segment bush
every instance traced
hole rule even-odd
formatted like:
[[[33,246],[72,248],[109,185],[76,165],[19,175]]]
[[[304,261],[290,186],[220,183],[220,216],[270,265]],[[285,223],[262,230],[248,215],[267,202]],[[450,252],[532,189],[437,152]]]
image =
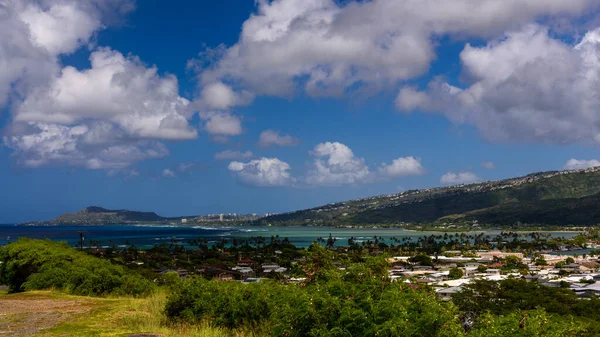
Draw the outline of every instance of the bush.
[[[452,280],[459,279],[463,277],[464,273],[462,269],[458,268],[451,268],[449,272],[449,279]]]
[[[455,336],[461,335],[461,327],[457,317],[456,307],[451,304],[437,301],[434,294],[428,291],[414,291],[404,284],[391,282],[387,277],[384,260],[375,258],[362,263],[349,265],[344,272],[334,267],[320,268],[311,282],[305,285],[285,285],[268,281],[245,285],[234,282],[207,281],[199,278],[184,280],[168,299],[166,307],[166,315],[173,323],[210,321],[222,328],[257,327],[274,336],[287,336],[291,337],[310,336]],[[325,266],[329,265],[319,249],[315,249],[307,259],[309,266]]]
[[[55,288],[61,289],[71,294],[92,296],[105,295],[146,295],[154,289],[154,285],[149,281],[125,268],[75,250],[64,243],[58,243],[48,240],[21,239],[0,249],[0,281],[8,286],[10,292]]]

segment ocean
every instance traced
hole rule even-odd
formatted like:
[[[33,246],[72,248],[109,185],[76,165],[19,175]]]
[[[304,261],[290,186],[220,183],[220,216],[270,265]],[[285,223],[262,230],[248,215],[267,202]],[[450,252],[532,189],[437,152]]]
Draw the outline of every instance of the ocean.
[[[444,235],[444,232],[427,232],[411,231],[400,229],[371,228],[293,227],[241,226],[232,227],[220,226],[179,226],[157,225],[121,225],[99,226],[30,226],[0,225],[0,245],[4,245],[21,237],[62,241],[74,246],[79,243],[79,231],[84,233],[84,246],[88,245],[90,241],[99,241],[101,246],[107,247],[115,245],[121,247],[133,244],[141,248],[149,248],[164,243],[168,244],[174,241],[185,244],[192,239],[205,239],[212,243],[222,240],[244,239],[260,236],[267,238],[267,243],[271,236],[278,236],[282,239],[287,237],[293,244],[299,247],[307,247],[319,237],[327,239],[330,233],[337,241],[335,245],[346,245],[350,237],[354,237],[358,243],[371,239],[375,236],[384,238],[388,244],[391,237],[401,238],[410,237],[416,238],[427,235]],[[578,232],[540,232],[569,238],[575,236]],[[465,234],[479,233],[483,232],[491,236],[499,234],[501,230],[487,230],[467,233]]]

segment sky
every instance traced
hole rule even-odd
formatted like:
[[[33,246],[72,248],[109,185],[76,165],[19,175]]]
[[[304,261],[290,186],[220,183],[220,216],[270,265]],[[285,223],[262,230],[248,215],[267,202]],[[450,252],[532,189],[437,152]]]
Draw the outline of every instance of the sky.
[[[165,216],[196,215],[212,213],[270,213],[297,210],[350,199],[417,189],[501,179],[542,171],[600,166],[600,3],[596,0],[336,0],[222,0],[218,1],[102,0],[0,0],[0,224],[43,220],[90,206],[155,212]]]

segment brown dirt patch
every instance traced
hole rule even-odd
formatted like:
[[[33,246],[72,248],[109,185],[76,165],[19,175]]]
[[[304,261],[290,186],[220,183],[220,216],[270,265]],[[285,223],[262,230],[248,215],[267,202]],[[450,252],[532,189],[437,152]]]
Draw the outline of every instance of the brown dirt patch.
[[[43,329],[47,329],[67,320],[74,315],[90,311],[92,307],[88,301],[82,300],[58,299],[42,296],[28,297],[30,296],[9,296],[0,296],[0,336],[30,336],[38,332]]]
[[[21,299],[17,300],[5,299],[0,298],[0,315],[30,313],[53,312],[61,312],[59,313],[72,312],[79,313],[88,311],[92,308],[83,304],[82,301],[68,300],[44,299]]]

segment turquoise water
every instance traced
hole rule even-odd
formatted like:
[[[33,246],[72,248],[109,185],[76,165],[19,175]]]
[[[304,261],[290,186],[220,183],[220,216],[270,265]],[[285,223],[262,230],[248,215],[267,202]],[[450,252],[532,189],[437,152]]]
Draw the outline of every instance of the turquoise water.
[[[326,239],[330,234],[337,239],[336,245],[346,245],[349,238],[354,237],[358,243],[371,239],[375,236],[382,237],[388,242],[391,237],[411,237],[415,239],[422,236],[437,235],[444,235],[444,232],[429,232],[409,231],[401,229],[367,228],[291,227],[269,227],[265,226],[239,227],[205,226],[174,226],[152,225],[122,225],[100,226],[32,226],[25,227],[12,225],[0,225],[0,246],[21,237],[26,237],[40,239],[46,238],[57,241],[65,241],[72,245],[78,244],[80,231],[84,233],[85,246],[90,240],[99,241],[102,246],[120,246],[134,244],[139,247],[151,247],[155,245],[164,243],[168,244],[174,241],[185,243],[196,238],[206,239],[210,242],[215,242],[222,239],[247,239],[251,237],[264,236],[268,239],[272,236],[278,236],[282,239],[286,237],[295,245],[301,247],[307,247],[319,237]],[[539,233],[549,233],[553,236],[574,237],[578,232],[543,232]],[[501,230],[491,230],[465,233],[470,234],[486,233],[491,236],[499,234]]]

